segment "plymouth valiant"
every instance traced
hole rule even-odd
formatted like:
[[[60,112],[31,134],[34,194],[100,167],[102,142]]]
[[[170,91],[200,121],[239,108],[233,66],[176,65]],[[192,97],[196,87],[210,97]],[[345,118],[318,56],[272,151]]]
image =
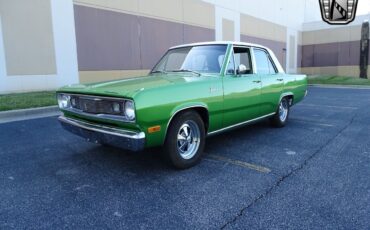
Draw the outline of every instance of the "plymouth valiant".
[[[177,168],[188,168],[198,163],[202,156],[207,136],[215,134],[260,120],[268,117],[274,127],[282,127],[286,125],[289,115],[290,107],[299,102],[304,98],[307,92],[307,79],[305,75],[290,75],[286,74],[272,51],[265,47],[253,44],[236,42],[208,42],[183,45],[170,48],[154,67],[147,76],[136,78],[111,81],[92,84],[79,84],[67,86],[58,90],[57,95],[58,103],[63,115],[58,118],[63,127],[69,131],[95,143],[117,146],[132,151],[139,151],[149,147],[163,146],[163,152],[170,163]]]

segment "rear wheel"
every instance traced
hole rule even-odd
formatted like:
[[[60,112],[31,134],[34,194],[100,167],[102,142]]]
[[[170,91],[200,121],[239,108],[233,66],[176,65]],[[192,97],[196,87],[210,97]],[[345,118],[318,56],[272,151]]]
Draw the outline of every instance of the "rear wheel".
[[[170,163],[177,168],[182,169],[188,168],[194,166],[200,161],[202,156],[205,143],[205,129],[204,124],[199,114],[194,111],[187,111],[176,116],[168,128],[166,139],[164,147],[166,157]]]
[[[272,125],[276,127],[283,127],[286,125],[289,115],[290,110],[288,97],[287,99],[286,97],[282,98],[280,102],[277,110],[275,114],[271,119]]]

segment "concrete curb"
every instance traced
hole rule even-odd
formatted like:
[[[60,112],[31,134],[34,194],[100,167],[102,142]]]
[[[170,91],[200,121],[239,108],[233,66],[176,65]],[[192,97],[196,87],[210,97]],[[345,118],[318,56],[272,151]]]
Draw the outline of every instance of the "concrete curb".
[[[309,84],[310,87],[328,88],[342,88],[347,89],[345,88],[350,89],[370,89],[370,86],[354,85],[343,85],[327,84]]]
[[[0,112],[0,123],[5,123],[15,121],[25,120],[39,118],[52,116],[56,116],[60,114],[61,114],[59,110],[58,106],[50,106],[46,107],[34,108],[27,109],[13,110]]]

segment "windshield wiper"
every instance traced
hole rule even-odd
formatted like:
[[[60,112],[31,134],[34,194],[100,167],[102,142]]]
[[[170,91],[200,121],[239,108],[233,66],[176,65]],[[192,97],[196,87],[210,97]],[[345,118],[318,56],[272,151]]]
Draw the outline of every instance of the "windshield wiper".
[[[150,74],[155,73],[168,73],[165,71],[160,70],[156,70],[151,72],[150,73]]]
[[[185,69],[181,69],[177,70],[172,70],[168,72],[187,72],[197,74],[199,76],[201,76],[201,73],[196,71]]]

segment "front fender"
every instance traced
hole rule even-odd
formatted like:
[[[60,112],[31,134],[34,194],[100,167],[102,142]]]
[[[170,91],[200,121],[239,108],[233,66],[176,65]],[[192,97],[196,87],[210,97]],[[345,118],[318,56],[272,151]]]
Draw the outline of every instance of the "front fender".
[[[216,87],[222,90],[222,79],[214,77],[205,77],[203,78],[191,78],[192,81],[181,84],[173,84],[173,85],[156,89],[143,90],[136,94],[134,98],[137,115],[137,123],[145,133],[147,138],[147,147],[158,146],[164,143],[168,126],[174,116],[179,112],[185,109],[198,107],[201,108],[206,108],[209,113],[209,117],[212,117],[209,122],[211,131],[222,122],[223,91],[210,92],[210,87]],[[160,126],[160,130],[155,132],[149,133],[148,128],[155,126]]]
[[[147,138],[146,143],[146,147],[158,146],[164,144],[165,139],[169,125],[173,119],[178,113],[187,109],[196,108],[205,108],[208,112],[208,107],[205,103],[199,102],[188,102],[190,103],[175,104],[177,105],[169,106],[157,107],[152,109],[138,112],[138,121],[143,132],[145,132]],[[148,128],[160,125],[160,131],[152,133],[148,133]],[[156,113],[156,116],[149,116],[152,117],[157,117],[151,120],[147,120],[147,114],[153,114]],[[157,112],[154,111],[157,110]]]

